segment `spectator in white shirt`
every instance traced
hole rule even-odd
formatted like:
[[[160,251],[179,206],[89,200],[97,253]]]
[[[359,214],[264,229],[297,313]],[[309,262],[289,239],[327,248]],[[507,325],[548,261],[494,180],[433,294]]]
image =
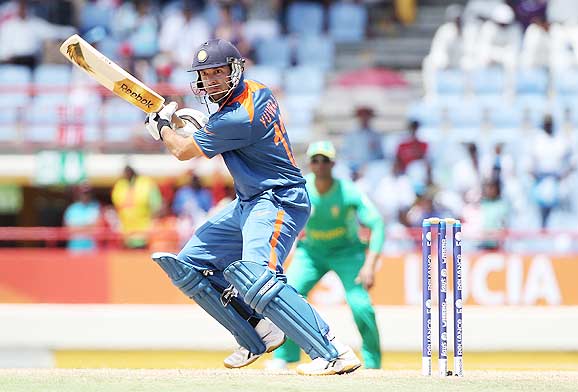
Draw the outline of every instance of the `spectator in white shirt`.
[[[550,22],[549,24],[546,20],[534,19],[525,31],[520,56],[520,67],[531,69],[534,68],[546,68],[550,65],[551,51]]]
[[[553,118],[548,114],[544,119],[542,130],[537,133],[533,142],[529,156],[530,160],[530,172],[534,179],[533,195],[540,209],[543,229],[547,226],[548,219],[551,213],[560,203],[560,192],[561,182],[565,180],[573,171],[572,151],[570,141],[560,132],[554,134]]]
[[[455,4],[450,6],[446,10],[446,23],[439,27],[432,41],[430,52],[423,61],[423,69],[424,87],[428,96],[434,94],[437,78],[437,73],[441,70],[454,68],[471,69],[474,63],[475,43],[477,33],[479,28],[476,22],[464,23],[463,18],[463,8],[459,5]]]
[[[549,62],[550,60],[550,68],[552,73],[574,67],[578,66],[578,38],[576,38],[576,34],[578,34],[578,26],[573,23],[552,23],[550,30],[550,35],[551,39],[550,44],[551,48]]]
[[[507,71],[513,72],[517,68],[518,57],[522,40],[522,34],[520,26],[515,22],[513,10],[507,4],[499,4],[495,6],[490,21],[485,22],[480,32],[478,66],[483,68],[495,65],[501,66]]]
[[[74,33],[75,28],[67,26],[59,26],[51,24],[44,20],[36,17],[29,14],[26,0],[20,0],[18,4],[18,15],[6,21],[0,25],[0,62],[12,64],[23,65],[33,68],[36,66],[41,55],[44,42],[51,39],[57,39],[62,40]]]

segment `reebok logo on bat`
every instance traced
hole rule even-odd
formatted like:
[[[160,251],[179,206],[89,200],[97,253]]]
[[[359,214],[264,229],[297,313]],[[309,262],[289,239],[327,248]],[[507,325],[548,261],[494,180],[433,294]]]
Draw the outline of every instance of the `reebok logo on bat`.
[[[152,108],[153,103],[152,103],[150,99],[147,99],[140,95],[140,93],[135,92],[131,90],[129,86],[123,83],[120,88],[120,91],[126,94],[131,96],[133,99],[142,104],[147,106],[148,108]]]

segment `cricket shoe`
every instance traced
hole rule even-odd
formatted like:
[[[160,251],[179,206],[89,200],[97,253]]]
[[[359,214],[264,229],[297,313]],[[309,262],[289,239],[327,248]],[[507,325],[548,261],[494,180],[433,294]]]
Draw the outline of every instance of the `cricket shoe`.
[[[267,319],[262,319],[255,328],[256,332],[261,338],[265,344],[266,348],[266,353],[272,352],[279,347],[285,342],[286,337],[283,331],[270,321]],[[254,354],[245,348],[241,346],[224,360],[224,366],[228,368],[242,368],[254,362],[264,354]]]
[[[338,357],[330,361],[328,361],[323,358],[319,357],[308,363],[299,365],[296,370],[298,374],[310,376],[323,375],[334,375],[350,373],[361,367],[361,362],[351,348],[333,339],[332,342],[339,354]]]

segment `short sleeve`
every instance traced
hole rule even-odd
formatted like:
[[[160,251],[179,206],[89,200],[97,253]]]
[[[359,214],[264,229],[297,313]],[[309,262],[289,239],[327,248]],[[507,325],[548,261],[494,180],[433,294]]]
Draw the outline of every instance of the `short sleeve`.
[[[252,129],[249,117],[243,107],[240,107],[235,110],[211,116],[206,126],[193,134],[194,139],[199,147],[206,156],[210,158],[227,151],[235,150],[249,145],[252,141]]]

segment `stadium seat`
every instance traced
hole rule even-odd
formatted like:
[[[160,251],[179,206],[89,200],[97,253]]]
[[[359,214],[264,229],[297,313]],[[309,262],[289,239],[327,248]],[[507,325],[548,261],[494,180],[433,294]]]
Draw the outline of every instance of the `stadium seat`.
[[[546,96],[532,95],[521,95],[516,98],[515,104],[523,114],[523,123],[525,127],[536,127],[541,125],[545,114],[551,111],[550,105]]]
[[[309,142],[311,125],[312,127],[315,111],[316,97],[297,95],[288,95],[280,102],[281,110],[290,139],[294,143],[305,143]]]
[[[364,40],[368,17],[366,8],[359,4],[339,2],[331,5],[329,11],[329,33],[335,42],[341,43],[344,42],[359,42]]]
[[[131,141],[133,134],[133,130],[137,127],[143,128],[143,124],[145,117],[142,111],[130,104],[115,98],[113,98],[103,105],[103,110],[102,114],[104,122],[104,131],[103,135],[106,142],[119,143],[127,142]]]
[[[288,124],[297,125],[311,125],[313,120],[314,115],[315,105],[312,105],[312,98],[307,96],[293,95],[287,95],[283,100],[282,104],[286,114],[284,116]]]
[[[71,77],[71,67],[67,65],[57,64],[40,64],[36,69],[34,73],[34,82],[39,85],[56,86],[66,86],[70,83]]]
[[[558,95],[566,96],[571,95],[578,95],[578,70],[570,70],[560,71],[554,74],[554,92]]]
[[[262,83],[268,87],[274,90],[282,88],[283,83],[283,79],[282,72],[278,68],[270,66],[260,65],[256,65],[249,68],[245,71],[245,77]]]
[[[256,53],[257,63],[260,65],[275,66],[273,67],[285,68],[291,66],[291,49],[289,41],[286,37],[280,37],[278,38],[272,38],[265,40],[259,42],[256,47]]]
[[[575,127],[578,126],[578,104],[578,96],[559,96],[553,103],[552,109],[550,111],[554,118],[554,123],[555,129],[564,125],[571,125]],[[537,124],[537,125],[541,125],[541,121]]]
[[[53,105],[38,104],[34,103],[34,110],[25,111],[24,114],[23,140],[26,142],[35,143],[54,144],[58,137],[58,130],[59,128],[65,120],[64,108]]]
[[[288,69],[285,73],[285,78],[284,89],[287,94],[306,94],[319,96],[323,92],[325,85],[324,75],[322,71],[316,68],[302,66],[304,67],[295,67]]]
[[[439,103],[427,102],[423,101],[413,103],[409,106],[407,116],[411,120],[416,120],[420,122],[421,127],[438,127],[441,125],[442,113],[442,108]]]
[[[517,73],[516,80],[516,93],[519,95],[546,95],[548,91],[548,75],[546,70],[542,69],[522,69]]]
[[[279,24],[276,20],[272,19],[249,19],[245,24],[244,30],[246,39],[253,45],[262,40],[280,36],[280,28]]]
[[[322,5],[317,3],[301,2],[290,3],[287,12],[287,24],[289,33],[303,36],[306,35],[318,35],[322,32],[324,20],[324,11]]]
[[[36,98],[41,105],[53,105],[66,104],[68,100],[68,92],[71,80],[71,67],[67,65],[53,64],[41,64],[36,69],[33,76],[34,81],[37,92]]]
[[[113,19],[113,15],[114,9],[106,4],[98,2],[93,2],[89,1],[80,8],[79,23],[81,33],[84,33],[96,27],[101,27],[108,31],[110,24]]]
[[[3,107],[0,113],[0,143],[10,143],[14,142],[18,140],[18,108],[15,106],[9,106],[7,107]]]
[[[30,99],[28,88],[32,78],[29,68],[21,66],[9,65],[0,65],[0,103],[2,107],[11,106],[23,106],[27,105]]]
[[[304,66],[313,66],[324,70],[328,70],[334,67],[335,47],[333,41],[329,38],[321,36],[310,37],[300,42],[295,48],[296,52],[297,64]]]
[[[477,100],[472,102],[466,102],[456,105],[449,106],[447,109],[449,121],[454,129],[459,130],[459,132],[463,132],[464,130],[475,129],[479,130],[482,124],[483,116],[483,109]]]
[[[187,72],[185,69],[179,68],[173,70],[169,78],[169,82],[172,86],[172,87],[178,91],[182,91],[182,93],[187,94],[192,93],[191,88],[191,84],[197,77],[196,73],[192,72]]]
[[[505,79],[503,70],[496,68],[479,69],[473,73],[473,92],[479,95],[483,94],[488,95],[500,95],[504,92],[505,86]]]
[[[66,126],[73,131],[78,131],[82,136],[82,141],[86,143],[94,143],[99,142],[102,138],[101,110],[100,105],[84,107],[67,106]]]
[[[437,72],[436,84],[435,88],[438,95],[442,96],[451,95],[462,95],[465,90],[464,75],[461,70],[453,69],[449,69]]]
[[[492,127],[500,129],[518,129],[522,127],[523,123],[523,110],[517,105],[513,105],[507,102],[500,100],[497,105],[488,109],[490,123]]]

